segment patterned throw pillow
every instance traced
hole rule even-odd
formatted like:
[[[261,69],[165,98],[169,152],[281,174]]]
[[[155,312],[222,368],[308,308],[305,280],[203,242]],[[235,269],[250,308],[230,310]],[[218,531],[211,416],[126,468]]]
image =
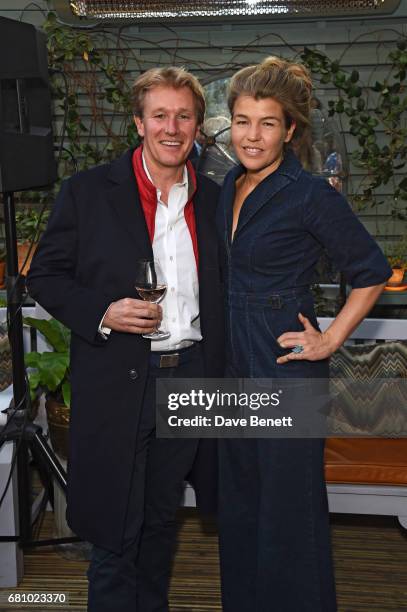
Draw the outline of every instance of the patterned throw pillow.
[[[0,324],[0,391],[2,391],[12,384],[12,372],[11,351],[10,347],[9,340],[6,328]]]
[[[339,434],[352,433],[363,435],[394,437],[407,436],[407,380],[396,379],[407,379],[407,343],[399,340],[372,345],[358,345],[341,347],[331,358],[330,365],[332,403],[331,410],[333,432]]]

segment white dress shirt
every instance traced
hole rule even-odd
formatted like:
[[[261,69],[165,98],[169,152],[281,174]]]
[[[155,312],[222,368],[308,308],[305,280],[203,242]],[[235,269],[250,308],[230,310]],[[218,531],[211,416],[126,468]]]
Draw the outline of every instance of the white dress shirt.
[[[167,280],[167,292],[160,304],[163,310],[162,328],[170,332],[170,337],[163,340],[151,340],[151,350],[160,352],[185,348],[202,339],[199,315],[199,289],[197,269],[191,236],[184,215],[184,209],[188,199],[188,168],[184,167],[182,183],[173,184],[168,195],[168,206],[161,199],[161,190],[157,189],[157,208],[155,220],[155,231],[152,245],[154,260],[158,260]],[[99,330],[104,336],[110,332],[109,328],[103,327],[102,322]],[[152,181],[143,155],[143,165],[148,179]]]

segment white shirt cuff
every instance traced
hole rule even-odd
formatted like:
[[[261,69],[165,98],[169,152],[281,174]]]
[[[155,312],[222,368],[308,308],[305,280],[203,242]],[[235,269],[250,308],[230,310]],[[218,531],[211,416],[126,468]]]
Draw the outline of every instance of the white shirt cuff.
[[[107,308],[101,320],[98,328],[98,332],[103,338],[107,340],[110,333],[111,333],[111,329],[109,327],[103,326],[103,321],[110,306],[109,304],[108,310]]]

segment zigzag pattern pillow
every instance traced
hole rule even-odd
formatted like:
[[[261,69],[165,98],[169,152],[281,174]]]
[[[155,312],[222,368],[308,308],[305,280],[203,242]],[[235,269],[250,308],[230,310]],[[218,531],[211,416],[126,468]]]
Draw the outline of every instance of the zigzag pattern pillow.
[[[407,342],[398,342],[388,342],[372,345],[359,345],[342,347],[331,356],[330,367],[331,382],[333,431],[339,435],[343,433],[351,433],[363,435],[394,437],[407,436],[407,381],[397,381],[393,379],[407,379]],[[359,386],[357,382],[364,382]]]

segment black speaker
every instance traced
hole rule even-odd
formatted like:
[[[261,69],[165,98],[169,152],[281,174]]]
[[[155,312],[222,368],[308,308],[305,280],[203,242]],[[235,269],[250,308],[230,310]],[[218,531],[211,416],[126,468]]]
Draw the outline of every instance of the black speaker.
[[[51,120],[51,100],[48,75],[46,40],[45,35],[32,25],[0,17],[0,192],[11,192],[42,187],[53,183],[57,176]]]

